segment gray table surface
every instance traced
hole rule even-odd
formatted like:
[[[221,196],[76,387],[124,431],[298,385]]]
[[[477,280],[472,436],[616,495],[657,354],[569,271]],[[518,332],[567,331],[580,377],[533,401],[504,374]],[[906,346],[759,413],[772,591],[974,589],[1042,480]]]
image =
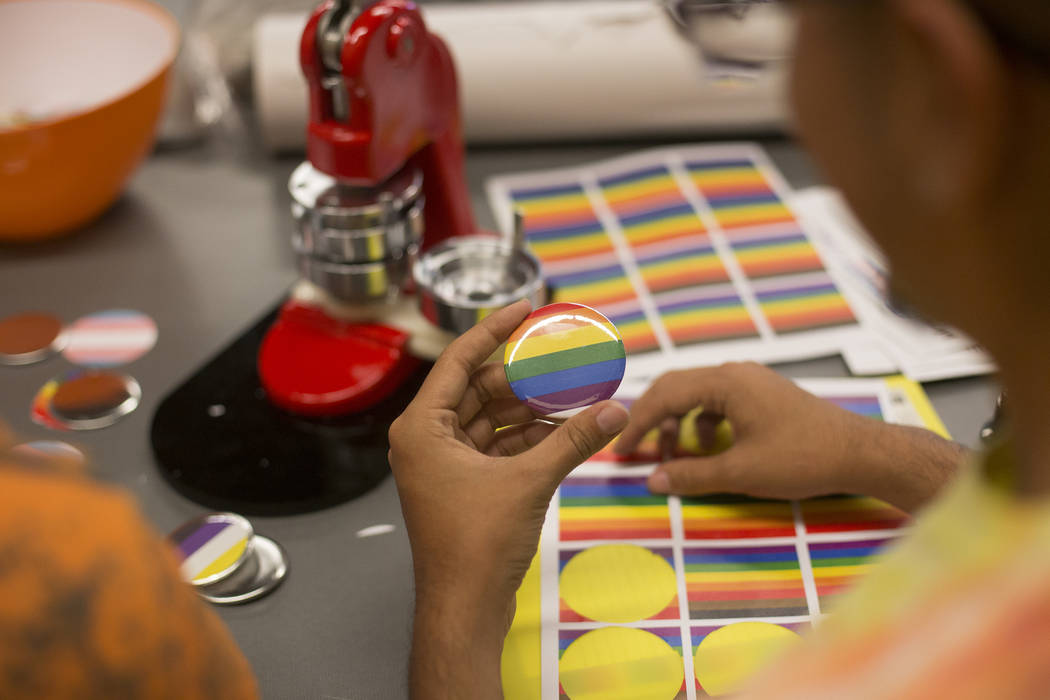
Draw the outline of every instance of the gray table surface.
[[[161,332],[156,349],[127,368],[141,383],[145,394],[140,409],[111,429],[65,436],[85,448],[98,479],[123,486],[136,496],[146,517],[164,534],[202,509],[176,493],[158,476],[149,447],[148,426],[158,401],[275,302],[295,279],[289,236],[290,222],[285,184],[296,159],[269,159],[255,152],[202,146],[155,154],[139,170],[121,200],[98,221],[68,238],[26,247],[0,246],[0,317],[31,309],[48,310],[70,321],[85,313],[111,308],[137,308],[153,316]],[[291,575],[272,596],[244,607],[219,609],[258,675],[265,698],[404,698],[412,600],[410,555],[391,478],[369,494],[340,506],[304,516],[254,519],[257,530],[279,541],[288,551]],[[467,164],[472,197],[481,225],[492,226],[492,217],[482,191],[483,179],[495,173],[573,164],[622,153],[649,143],[586,146],[494,148],[470,151]],[[990,412],[996,389],[988,378],[942,382],[927,388],[936,407],[957,439],[970,445]],[[0,367],[0,416],[24,439],[64,438],[29,421],[29,402],[43,383],[69,366],[60,358],[20,369]],[[783,138],[763,141],[794,186],[806,186],[818,180],[802,149]],[[844,363],[837,357],[779,367],[789,376],[848,376]],[[360,540],[355,531],[382,522],[398,526],[394,533]]]

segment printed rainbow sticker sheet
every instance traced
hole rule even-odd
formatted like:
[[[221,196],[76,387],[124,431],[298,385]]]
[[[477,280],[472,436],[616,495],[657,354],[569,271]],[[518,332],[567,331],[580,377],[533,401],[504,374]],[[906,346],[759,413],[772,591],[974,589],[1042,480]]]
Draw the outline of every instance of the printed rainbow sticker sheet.
[[[577,168],[493,177],[487,184],[490,201],[504,231],[510,231],[515,210],[522,212],[527,244],[540,260],[551,290],[551,302],[571,302],[592,306],[610,318],[621,332],[629,356],[628,373],[637,376],[672,366],[740,359],[772,362],[834,354],[863,331],[805,228],[788,204],[790,189],[761,147],[747,143],[657,149]]]
[[[692,700],[731,693],[773,654],[794,643],[834,605],[835,598],[869,570],[885,546],[896,538],[907,521],[904,513],[874,499],[840,496],[797,502],[759,500],[736,496],[685,498],[650,495],[645,478],[654,464],[618,461],[607,451],[574,471],[562,484],[550,506],[541,539],[540,558],[542,640],[542,698],[575,700],[619,697]],[[892,380],[804,380],[801,386],[845,408],[875,418],[930,427],[910,396]],[[627,402],[643,393],[645,383],[629,381],[617,396]]]

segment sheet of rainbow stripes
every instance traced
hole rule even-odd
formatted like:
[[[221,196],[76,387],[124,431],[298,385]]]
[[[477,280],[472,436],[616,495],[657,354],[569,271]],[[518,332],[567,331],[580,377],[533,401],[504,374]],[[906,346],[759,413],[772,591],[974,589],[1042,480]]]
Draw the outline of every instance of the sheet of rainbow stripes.
[[[574,169],[494,178],[489,184],[490,200],[503,221],[515,210],[522,212],[527,243],[542,262],[554,301],[576,302],[598,308],[620,328],[628,352],[634,355],[721,342],[775,343],[779,337],[856,325],[856,319],[803,228],[786,202],[787,188],[764,153],[754,145],[739,144],[660,149]]]
[[[812,614],[804,591],[799,549],[806,551],[817,583],[814,593],[822,599],[838,593],[867,569],[867,563],[907,519],[902,512],[872,498],[834,497],[792,504],[730,495],[674,499],[649,494],[642,476],[572,476],[560,486],[558,511],[560,567],[573,555],[592,544],[629,541],[663,553],[674,539],[673,532],[681,531],[683,568],[675,572],[683,578],[692,620],[729,618],[803,616]],[[562,621],[581,621],[562,602]],[[664,613],[647,619],[667,619]]]
[[[649,293],[654,295],[662,322],[676,344],[708,339],[756,335],[757,331],[732,284],[727,269],[714,247],[708,229],[693,206],[687,200],[667,166],[656,165],[600,179],[601,196],[607,201],[621,229]],[[722,291],[713,293],[705,288],[714,284]]]
[[[626,539],[649,550],[672,567],[685,601],[684,612],[677,595],[667,606],[643,619],[620,624],[649,632],[676,652],[683,664],[683,681],[676,700],[709,697],[690,667],[704,637],[721,627],[755,620],[797,631],[832,607],[836,597],[869,571],[893,536],[885,530],[904,524],[904,515],[874,500],[859,504],[849,499],[827,499],[816,503],[836,502],[838,518],[820,518],[818,526],[811,530],[806,501],[802,503],[803,518],[797,523],[792,511],[797,504],[729,496],[687,499],[648,496],[642,477],[608,475],[604,477],[571,477],[560,487],[558,566],[560,572],[571,559],[595,545],[621,543]],[[609,628],[610,624],[592,621],[559,596],[555,632],[559,660],[571,644],[589,631]],[[618,590],[629,590],[630,571],[600,571],[612,585],[597,588],[593,594],[607,599]],[[865,520],[868,503],[894,515],[892,522]],[[559,682],[557,694],[543,697],[570,698]],[[688,646],[683,645],[683,625],[688,627]]]
[[[799,631],[828,611],[836,597],[866,573],[907,521],[904,513],[873,499],[839,496],[795,502],[756,499],[731,495],[684,498],[650,495],[643,475],[629,463],[598,463],[584,466],[562,483],[548,520],[541,552],[554,553],[556,569],[544,576],[545,599],[555,604],[544,632],[544,655],[556,647],[559,660],[572,643],[588,632],[611,626],[579,613],[556,592],[561,572],[574,557],[603,545],[630,545],[644,548],[673,568],[679,591],[665,607],[653,606],[649,617],[619,624],[654,634],[682,658],[685,680],[677,697],[689,700],[708,697],[689,667],[703,638],[720,627],[755,620]],[[880,381],[846,380],[822,391],[819,383],[806,386],[837,405],[869,418],[883,419],[891,402]],[[607,605],[610,597],[630,590],[629,572],[595,571],[595,582],[606,580],[616,583],[594,591]],[[543,697],[568,697],[559,683],[556,695],[548,685]],[[548,656],[548,668],[558,668]]]
[[[715,631],[755,624],[801,632],[835,606],[836,598],[867,573],[906,523],[903,513],[874,500],[839,495],[795,503],[726,495],[679,499],[649,494],[643,475],[653,456],[614,463],[601,455],[569,476],[558,491],[558,499],[548,515],[541,546],[542,618],[543,699],[567,698],[562,680],[575,679],[584,660],[594,683],[614,677],[617,683],[635,678],[645,681],[646,667],[656,656],[633,659],[626,652],[607,662],[594,643],[580,648],[562,676],[562,658],[586,634],[628,629],[651,636],[645,647],[667,663],[670,657],[682,660],[675,676],[664,679],[681,685],[675,698],[690,700],[709,697],[697,676],[704,642]],[[872,419],[914,421],[924,398],[895,391],[895,383],[876,380],[810,381],[800,384],[827,400]],[[625,548],[644,549],[649,556],[631,556],[631,571],[617,571],[611,556],[582,579],[578,556]],[[653,561],[674,576],[676,591],[670,593],[667,580],[635,572]],[[626,402],[643,392],[646,383],[638,381],[624,385]],[[601,600],[597,622],[572,608],[592,606]],[[572,582],[567,580],[562,599],[561,578],[569,563],[577,563]],[[633,600],[628,609],[616,602],[627,591]],[[940,423],[928,415],[920,418],[931,428]],[[665,682],[660,697],[675,695]],[[900,396],[910,405],[906,410],[898,403]]]

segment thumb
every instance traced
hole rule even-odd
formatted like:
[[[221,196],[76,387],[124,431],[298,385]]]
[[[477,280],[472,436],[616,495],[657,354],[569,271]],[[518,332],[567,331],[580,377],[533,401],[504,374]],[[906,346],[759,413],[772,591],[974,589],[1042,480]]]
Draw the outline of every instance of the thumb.
[[[524,455],[546,474],[550,475],[554,483],[558,483],[577,466],[591,457],[602,448],[625,427],[629,419],[628,410],[621,404],[614,401],[603,401],[570,418],[537,446]]]
[[[737,448],[712,457],[677,459],[662,464],[648,477],[648,486],[651,492],[657,494],[700,495],[729,492],[738,493],[747,488],[747,484],[743,483],[747,471],[740,468],[746,456]]]

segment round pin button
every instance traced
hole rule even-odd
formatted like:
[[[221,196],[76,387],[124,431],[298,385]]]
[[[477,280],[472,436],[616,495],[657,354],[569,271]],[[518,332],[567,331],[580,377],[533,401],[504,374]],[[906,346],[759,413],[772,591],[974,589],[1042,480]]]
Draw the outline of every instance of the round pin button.
[[[29,364],[42,361],[62,350],[68,336],[64,331],[62,321],[54,316],[42,313],[30,312],[10,316],[0,320],[0,364],[17,365]]]
[[[221,605],[233,605],[246,603],[264,596],[276,589],[283,581],[287,574],[287,559],[283,549],[271,539],[257,535],[253,539],[253,557],[228,579],[210,586],[198,588],[198,594],[210,603]]]
[[[44,440],[19,444],[11,449],[11,453],[31,463],[57,469],[61,471],[76,472],[83,469],[86,463],[86,458],[80,450],[67,443],[59,441]]]
[[[186,523],[173,532],[169,538],[176,546],[182,558],[180,571],[184,579],[195,586],[206,586],[223,580],[233,574],[251,555],[254,531],[249,521],[243,517],[232,513],[213,513],[196,518]]]
[[[174,531],[168,538],[181,558],[180,572],[185,581],[193,585],[201,597],[212,603],[226,605],[245,603],[263,596],[275,589],[284,579],[287,573],[286,557],[282,548],[272,540],[255,534],[251,523],[242,516],[231,513],[212,513],[192,519]]]
[[[626,361],[625,349],[620,333],[608,318],[592,308],[573,303],[557,303],[540,308],[531,313],[508,339],[504,357],[505,372],[514,394],[536,412],[545,415],[583,407],[612,397],[624,376]]]
[[[90,314],[75,321],[69,328],[69,341],[63,352],[66,359],[74,364],[86,367],[114,367],[132,362],[145,354],[154,347],[158,336],[157,326],[151,317],[138,311],[118,309]]]
[[[141,399],[141,387],[135,379],[129,376],[106,371],[90,370],[71,374],[57,384],[49,399],[49,415],[65,428],[76,430],[90,430],[109,426],[136,409]]]

